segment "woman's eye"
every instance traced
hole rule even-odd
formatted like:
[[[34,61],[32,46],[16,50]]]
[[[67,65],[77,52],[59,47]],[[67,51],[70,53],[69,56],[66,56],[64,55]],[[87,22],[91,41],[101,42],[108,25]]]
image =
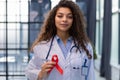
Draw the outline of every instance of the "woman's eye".
[[[61,17],[63,16],[59,15],[56,17],[63,18]]]
[[[68,18],[72,19],[74,17],[72,16],[68,16]]]
[[[74,17],[71,15],[67,15],[66,17],[65,15],[66,18],[71,19]],[[65,16],[62,15],[57,15],[58,18],[62,18]]]

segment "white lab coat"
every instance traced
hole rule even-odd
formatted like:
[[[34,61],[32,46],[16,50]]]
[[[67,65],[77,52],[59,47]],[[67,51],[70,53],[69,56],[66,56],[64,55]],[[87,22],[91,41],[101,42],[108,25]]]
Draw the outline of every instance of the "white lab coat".
[[[58,61],[59,66],[64,70],[63,75],[62,75],[58,72],[56,68],[53,68],[49,75],[45,76],[47,77],[42,80],[96,80],[94,78],[94,71],[93,56],[92,57],[92,59],[88,59],[86,54],[85,51],[82,51],[81,54],[78,50],[77,53],[76,53],[74,49],[76,48],[71,49],[73,50],[72,51],[71,53],[70,50],[66,58],[64,56],[58,44],[56,39],[54,39],[53,42],[52,47],[50,53],[48,57],[49,61],[50,59],[51,61],[52,55],[56,54],[58,55],[59,63]],[[47,43],[43,42],[35,46],[33,50],[34,51],[34,55],[32,59],[30,61],[27,67],[25,73],[26,71],[26,75],[29,79],[30,80],[37,80],[38,76],[39,73],[41,69],[41,65],[44,63],[44,59],[46,58],[50,45],[51,41],[50,41]],[[87,78],[85,79],[85,76],[81,74],[82,72],[82,65],[85,63],[83,63],[85,59],[87,59],[87,63],[86,63],[88,67],[87,72]],[[89,43],[87,46],[87,48],[90,52],[90,54],[93,55],[93,52],[92,47]],[[73,69],[74,65],[75,67],[79,67],[81,69]],[[71,47],[74,46],[74,41],[71,46]],[[46,44],[43,44],[44,43]]]

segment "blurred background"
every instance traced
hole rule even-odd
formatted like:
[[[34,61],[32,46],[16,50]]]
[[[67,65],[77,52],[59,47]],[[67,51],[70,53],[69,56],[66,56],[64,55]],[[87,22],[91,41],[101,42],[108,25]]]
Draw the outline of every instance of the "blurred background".
[[[31,45],[37,36],[40,30],[40,26],[42,25],[44,18],[49,10],[53,8],[59,1],[60,0],[0,0],[0,80],[28,80],[26,79],[24,71],[31,57],[29,53],[29,49]],[[79,5],[80,8],[83,12],[87,22],[87,33],[89,37],[95,48],[95,51],[97,55],[97,59],[95,59],[95,66],[96,80],[120,80],[120,29],[120,0],[72,0],[75,2]]]

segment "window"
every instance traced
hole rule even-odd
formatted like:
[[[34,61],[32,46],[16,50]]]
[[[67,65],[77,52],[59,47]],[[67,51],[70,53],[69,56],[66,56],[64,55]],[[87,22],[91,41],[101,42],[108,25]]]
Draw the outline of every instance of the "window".
[[[118,29],[119,31],[118,26],[118,13],[114,14],[112,16],[112,39],[111,52],[111,63],[114,64],[112,63],[117,64],[118,64]]]
[[[49,11],[51,7],[50,2],[50,0],[43,0],[42,2],[35,0],[0,0],[0,8],[1,6],[0,13],[0,76],[0,80],[28,80],[26,79],[24,71],[26,66],[29,59],[28,54],[28,50],[31,45],[37,36],[38,32],[39,34],[40,26],[41,26],[44,19],[44,15],[43,14],[47,13],[48,9]]]
[[[118,4],[119,4],[118,0],[112,0],[112,34],[111,47],[111,64],[116,65],[118,65],[118,52],[119,54],[118,49],[119,43],[118,39],[119,35],[118,36],[119,32],[119,11],[118,7],[119,9]]]
[[[96,50],[96,54],[97,52],[100,56],[102,52],[102,44],[103,30],[103,19],[104,5],[104,0],[97,0],[97,2],[96,0],[97,4],[96,7],[97,5],[96,12],[96,21],[97,19],[96,24],[96,46],[95,44]]]
[[[1,0],[0,3],[1,10],[0,17],[1,18],[0,21],[0,65],[1,63],[0,68],[0,79],[3,80],[8,80],[12,79],[16,80],[15,76],[22,76],[25,78],[22,80],[26,80],[25,76],[24,75],[24,71],[26,64],[28,60],[28,42],[28,13],[29,7],[28,9],[29,1],[27,0]],[[24,7],[24,11],[23,9]]]

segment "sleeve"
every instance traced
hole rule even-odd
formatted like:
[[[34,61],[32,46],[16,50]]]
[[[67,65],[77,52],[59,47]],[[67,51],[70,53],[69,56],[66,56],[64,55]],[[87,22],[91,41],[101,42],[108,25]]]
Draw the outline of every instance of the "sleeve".
[[[27,68],[26,66],[25,73],[26,77],[30,80],[37,80],[38,79],[38,75],[41,69],[41,67],[40,67],[42,63],[42,60],[40,58],[38,53],[40,52],[37,52],[41,50],[39,48],[35,46],[33,50],[34,54],[32,58],[29,62]]]
[[[92,60],[91,58],[89,68],[88,76],[87,80],[95,80],[94,65],[94,58],[93,60],[94,56],[93,53],[93,49],[90,43],[87,48],[88,48],[89,51],[92,56]]]

